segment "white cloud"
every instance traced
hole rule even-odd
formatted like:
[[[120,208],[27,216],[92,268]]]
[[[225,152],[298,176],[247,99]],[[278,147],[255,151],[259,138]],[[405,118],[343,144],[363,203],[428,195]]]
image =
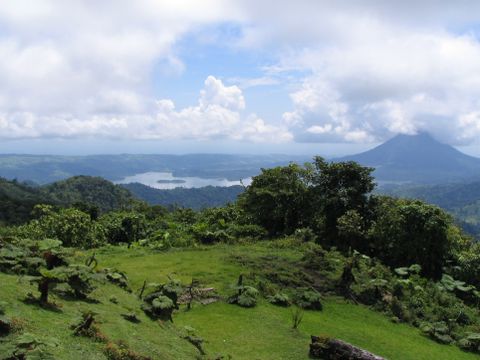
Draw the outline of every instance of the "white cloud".
[[[464,0],[449,2],[407,0],[392,2],[370,0],[356,1],[218,0],[192,1],[120,0],[90,1],[18,0],[1,2],[0,12],[0,138],[100,136],[147,139],[187,138],[196,139],[222,138],[255,141],[291,141],[342,142],[367,142],[383,140],[397,133],[413,133],[426,130],[453,144],[468,143],[480,137],[480,46],[477,36],[480,20],[480,2]],[[262,63],[265,74],[250,76],[244,73],[231,79],[237,86],[226,86],[217,78],[209,76],[196,104],[177,109],[173,101],[155,99],[152,88],[152,76],[161,64],[161,72],[178,74],[189,71],[174,47],[185,35],[193,33],[229,49],[233,47],[250,52],[270,55],[268,64]],[[279,81],[287,82],[292,104],[277,104],[283,118],[268,122],[247,111],[243,89],[259,85],[286,86]],[[234,36],[215,33],[222,24],[232,25]]]
[[[295,2],[277,1],[264,1],[260,3],[246,0],[244,4],[252,20],[238,46],[261,49],[271,47],[276,48],[280,61],[268,67],[267,74],[279,74],[294,71],[309,72],[290,94],[294,109],[283,113],[283,120],[291,129],[297,141],[338,142],[363,142],[384,140],[396,133],[412,134],[418,131],[429,131],[442,140],[455,144],[467,143],[480,138],[477,115],[480,110],[480,47],[476,32],[480,21],[480,3],[473,1],[444,2],[430,1],[381,2],[377,1],[318,1],[300,0]]]
[[[241,111],[245,106],[245,101],[241,90],[235,86],[226,86],[218,79],[210,75],[205,81],[205,85],[200,94],[197,105],[176,109],[173,100],[167,99],[157,100],[151,112],[115,114],[111,113],[81,116],[77,116],[71,113],[61,113],[41,116],[31,112],[19,112],[4,114],[0,114],[0,129],[3,138],[71,137],[88,136],[100,136],[110,138],[149,139],[196,139],[200,140],[217,139],[229,139],[243,141],[277,143],[292,141],[292,136],[285,127],[266,124],[264,120],[259,118],[254,114],[244,116]],[[137,103],[135,98],[130,98],[128,94],[113,94],[113,99],[135,107]]]

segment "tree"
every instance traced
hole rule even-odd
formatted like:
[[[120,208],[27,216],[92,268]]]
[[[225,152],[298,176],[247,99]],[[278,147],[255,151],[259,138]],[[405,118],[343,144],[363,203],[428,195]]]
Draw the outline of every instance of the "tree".
[[[20,233],[24,232],[27,237],[34,237],[38,239],[46,239],[51,238],[60,240],[65,247],[93,247],[98,245],[103,242],[103,234],[98,224],[91,219],[90,215],[83,212],[75,208],[71,208],[55,210],[52,206],[46,205],[37,205],[34,209],[37,218],[21,228]]]
[[[304,215],[306,208],[308,189],[306,181],[308,171],[294,163],[284,167],[277,167],[269,169],[262,169],[260,175],[254,177],[251,184],[244,193],[239,196],[239,204],[252,219],[256,223],[264,227],[270,235],[291,234],[297,228],[302,227],[305,217]]]
[[[122,211],[120,212],[111,212],[104,215],[99,220],[105,230],[106,241],[113,244],[124,243],[130,244],[141,239],[145,236],[147,225],[145,216],[143,214],[131,211]]]
[[[372,175],[373,168],[364,167],[354,162],[327,162],[318,155],[310,167],[310,200],[313,211],[312,225],[321,234],[321,238],[325,239],[327,245],[336,245],[345,250],[353,244],[349,241],[338,243],[339,235],[338,220],[350,211],[350,220],[355,221],[360,228],[359,233],[368,228],[371,208],[370,195],[375,186],[374,179]]]
[[[449,238],[449,230],[452,220],[443,210],[435,206],[427,204],[417,200],[410,200],[381,197],[376,210],[376,220],[370,231],[371,245],[374,255],[380,258],[387,264],[394,267],[408,266],[412,264],[417,264],[421,266],[423,275],[434,278],[441,278],[442,268],[451,252]]]

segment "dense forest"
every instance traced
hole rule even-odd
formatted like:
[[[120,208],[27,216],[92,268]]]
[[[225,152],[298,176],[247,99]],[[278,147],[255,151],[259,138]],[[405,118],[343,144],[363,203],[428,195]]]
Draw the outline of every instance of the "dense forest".
[[[318,320],[317,314],[342,306],[351,306],[351,313],[371,311],[407,328],[383,324],[382,328],[394,333],[403,329],[412,337],[412,352],[420,354],[424,346],[438,358],[468,358],[468,353],[480,352],[480,246],[457,226],[450,215],[439,207],[425,202],[375,194],[373,170],[353,162],[328,162],[318,157],[303,166],[294,164],[264,169],[232,204],[199,210],[178,207],[168,208],[133,200],[125,189],[98,178],[79,177],[37,190],[15,182],[4,182],[7,195],[25,199],[32,212],[20,225],[5,216],[5,226],[0,228],[0,277],[7,288],[0,318],[0,331],[6,340],[0,343],[0,351],[15,359],[36,354],[73,358],[75,350],[64,345],[74,336],[93,341],[81,341],[78,346],[95,358],[124,359],[189,358],[214,356],[218,348],[227,351],[215,358],[227,358],[231,352],[241,354],[241,344],[217,342],[224,336],[212,332],[212,321],[230,322],[229,331],[242,332],[241,324],[254,313],[264,318],[264,341],[272,346],[259,358],[275,358],[275,347],[295,358],[306,358],[307,347],[301,321],[306,313],[306,328]],[[75,324],[56,324],[55,337],[62,346],[52,344],[40,331],[39,319],[75,313],[74,303],[81,305],[83,312]],[[271,324],[276,308],[291,309],[291,333],[282,339],[266,336],[285,325]],[[344,329],[338,333],[340,321],[330,330],[389,357],[399,352],[394,342],[382,349],[374,339],[363,342]],[[434,342],[423,345],[421,336],[410,332],[413,327],[437,343],[453,345],[446,350],[437,349]],[[155,343],[154,333],[162,339],[170,338],[175,350]],[[336,343],[328,333],[321,337],[323,351]],[[126,334],[139,331],[144,335],[138,343]],[[247,347],[261,352],[252,339]],[[183,320],[184,329],[169,326]],[[31,314],[31,321],[21,315],[26,310]],[[155,278],[159,272],[166,271],[161,281]],[[201,333],[188,324],[195,322]],[[360,323],[352,320],[351,327],[356,328]],[[184,339],[189,347],[184,346],[178,339]],[[1,206],[8,209],[10,199]],[[157,351],[171,353],[161,357]],[[391,334],[381,341],[389,342]],[[454,345],[467,352],[458,352]]]

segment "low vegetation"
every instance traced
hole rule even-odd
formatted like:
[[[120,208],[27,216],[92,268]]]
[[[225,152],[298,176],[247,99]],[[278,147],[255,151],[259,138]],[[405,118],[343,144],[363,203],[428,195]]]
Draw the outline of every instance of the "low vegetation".
[[[91,211],[93,207],[37,205],[33,208],[32,219],[23,225],[2,227],[0,234],[0,279],[2,284],[0,324],[0,351],[13,359],[30,357],[72,359],[81,355],[93,359],[153,359],[226,358],[299,359],[307,357],[310,335],[322,335],[339,339],[392,359],[470,359],[480,352],[480,288],[480,247],[456,226],[451,217],[438,207],[421,202],[373,195],[374,184],[370,169],[352,162],[329,163],[317,156],[312,164],[294,165],[263,170],[233,205],[199,211],[182,208],[167,209],[136,202],[110,210]]]

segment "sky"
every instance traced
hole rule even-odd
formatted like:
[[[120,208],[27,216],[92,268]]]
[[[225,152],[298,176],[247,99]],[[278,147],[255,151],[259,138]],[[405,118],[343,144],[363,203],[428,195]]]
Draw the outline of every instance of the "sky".
[[[427,131],[440,141],[456,146],[471,154],[480,156],[480,1],[404,1],[240,0],[135,0],[17,0],[0,2],[0,153],[88,154],[95,153],[276,153],[342,155],[368,149],[398,134],[414,134]]]

